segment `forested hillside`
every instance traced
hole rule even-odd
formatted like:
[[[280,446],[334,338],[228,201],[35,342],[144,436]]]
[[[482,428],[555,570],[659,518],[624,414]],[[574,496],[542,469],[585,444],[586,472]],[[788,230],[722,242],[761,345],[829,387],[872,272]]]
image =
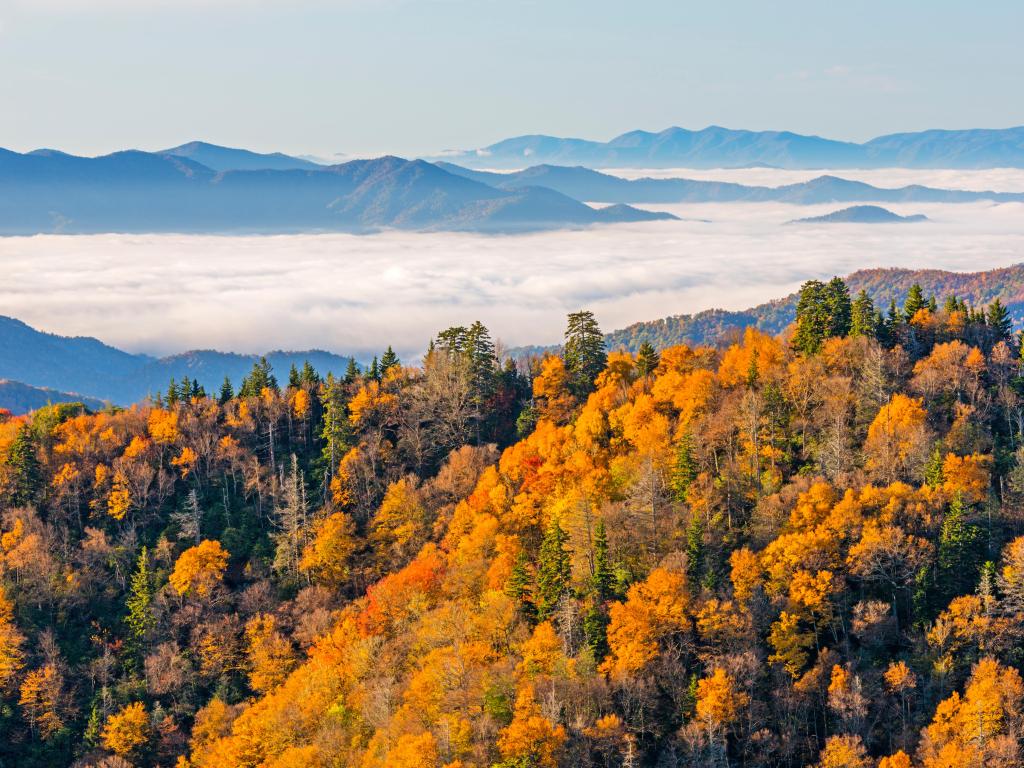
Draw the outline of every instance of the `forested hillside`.
[[[851,291],[866,290],[874,303],[886,310],[892,302],[903,303],[912,285],[918,285],[931,295],[940,297],[955,294],[971,305],[981,307],[997,299],[1007,308],[1015,327],[1020,328],[1024,321],[1024,265],[1016,265],[1005,268],[973,273],[965,273],[940,270],[882,269],[859,270],[844,279]],[[607,339],[610,348],[624,347],[635,353],[645,341],[659,348],[677,344],[720,344],[750,325],[771,334],[778,334],[795,319],[797,293],[744,311],[710,310],[694,314],[683,314],[652,321],[639,322],[608,334]]]
[[[678,346],[609,352],[590,313],[571,314],[563,352],[517,365],[499,360],[481,324],[441,331],[418,366],[403,365],[389,350],[367,371],[322,377],[310,366],[286,373],[259,362],[244,380],[211,393],[188,380],[133,408],[95,412],[70,404],[50,406],[23,418],[0,414],[0,760],[4,765],[529,768],[564,766],[757,766],[843,768],[1010,768],[1024,761],[1024,446],[1024,368],[1009,314],[999,300],[983,306],[911,285],[901,306],[880,305],[838,280],[805,283],[796,304],[796,323],[775,336],[750,327],[726,347]]]

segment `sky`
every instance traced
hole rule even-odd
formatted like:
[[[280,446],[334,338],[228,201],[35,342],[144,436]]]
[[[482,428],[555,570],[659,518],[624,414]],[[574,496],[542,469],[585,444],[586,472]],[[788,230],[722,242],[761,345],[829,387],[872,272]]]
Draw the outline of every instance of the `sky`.
[[[193,140],[331,158],[385,153],[411,155],[483,146],[514,134],[545,133],[606,140],[626,130],[716,125],[754,129],[786,129],[857,141],[884,133],[931,128],[1005,127],[1024,123],[1024,56],[1020,52],[1024,5],[1020,0],[795,1],[734,0],[726,2],[563,0],[0,0],[0,147],[23,151],[44,146],[93,155],[129,147],[156,150]]]

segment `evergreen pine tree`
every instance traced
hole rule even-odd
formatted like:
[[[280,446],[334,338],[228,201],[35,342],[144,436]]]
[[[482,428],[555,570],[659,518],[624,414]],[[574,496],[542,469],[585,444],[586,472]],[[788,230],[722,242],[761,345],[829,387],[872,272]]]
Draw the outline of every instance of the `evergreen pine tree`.
[[[300,375],[300,382],[302,386],[313,388],[317,386],[321,383],[321,378],[309,361],[305,360]]]
[[[827,325],[827,319],[824,314],[823,298],[824,286],[819,280],[808,280],[800,287],[796,310],[796,330],[793,337],[792,346],[798,351],[806,355],[812,354],[818,351],[825,337]]]
[[[607,359],[604,337],[591,311],[579,311],[568,315],[567,329],[565,333],[564,356],[565,366],[570,378],[570,388],[577,397],[583,398],[594,389],[594,381],[599,373],[604,369]]]
[[[687,491],[697,475],[697,465],[693,453],[693,440],[691,434],[685,433],[677,444],[675,461],[670,474],[669,483],[670,488],[676,501],[682,503],[686,501]]]
[[[368,372],[368,376],[371,380],[380,381],[382,377],[381,375],[378,358],[374,355]]]
[[[344,376],[344,382],[347,384],[351,384],[355,382],[359,375],[359,369],[354,357],[350,357],[346,369]]]
[[[607,629],[609,622],[608,614],[600,607],[593,604],[585,613],[583,619],[583,630],[587,645],[592,652],[595,660],[600,661],[606,656],[609,650],[607,640]]]
[[[288,379],[288,387],[292,389],[296,389],[300,388],[301,383],[299,371],[293,362],[290,367]]]
[[[1009,340],[1012,328],[1012,322],[1008,310],[997,297],[987,308],[986,317],[986,324],[994,333],[997,340]]]
[[[608,543],[606,530],[603,519],[599,519],[595,527],[594,538],[593,586],[596,598],[600,603],[611,599],[614,593],[615,575],[610,563]]]
[[[903,309],[903,318],[906,322],[910,322],[919,310],[926,308],[927,303],[924,297],[922,288],[919,284],[914,283],[909,290]]]
[[[169,383],[167,393],[165,400],[166,404],[169,408],[173,407],[178,401],[178,388],[177,383],[174,377],[172,377]]]
[[[387,371],[394,367],[400,366],[401,363],[399,358],[390,345],[389,345],[380,360],[380,373],[382,376],[387,373]]]
[[[532,580],[530,574],[528,558],[524,550],[520,550],[515,561],[505,588],[506,593],[516,604],[518,608],[527,620],[534,620],[535,612],[531,594]]]
[[[640,376],[645,377],[650,376],[656,369],[660,362],[660,357],[651,344],[645,341],[639,347],[636,366]]]
[[[823,299],[825,307],[825,312],[828,318],[827,334],[826,338],[845,337],[850,333],[852,318],[852,309],[849,291],[843,279],[838,277],[833,277],[825,286],[823,292]]]
[[[256,397],[261,396],[264,389],[275,391],[279,389],[277,380],[273,374],[271,365],[265,357],[261,357],[259,361],[254,364],[250,374],[243,379],[239,392],[239,397]]]
[[[153,576],[149,567],[148,549],[144,545],[137,560],[136,568],[131,578],[128,596],[126,600],[127,615],[125,619],[129,629],[130,635],[137,651],[141,651],[146,637],[151,632],[155,625],[155,618],[152,612],[151,607],[155,591],[153,581]]]
[[[226,375],[220,389],[218,399],[218,403],[223,406],[234,397],[234,391],[230,380]]]
[[[12,477],[11,500],[12,506],[22,506],[32,504],[35,500],[40,486],[40,466],[36,452],[36,447],[29,427],[25,424],[18,431],[8,451],[7,463]]]
[[[966,520],[967,510],[961,494],[957,492],[950,504],[941,526],[937,557],[938,572],[937,576],[943,604],[955,596],[963,594],[975,586],[981,559],[979,549],[982,542],[981,530]]]
[[[943,465],[943,456],[939,445],[936,445],[933,450],[925,466],[924,473],[925,483],[930,487],[935,488],[943,484],[944,480]]]
[[[849,335],[873,338],[877,337],[877,323],[878,317],[872,300],[863,288],[858,294],[852,305],[850,330]]]
[[[321,458],[326,465],[326,475],[328,479],[332,478],[341,459],[351,446],[353,441],[352,430],[348,415],[343,384],[334,378],[333,373],[329,373],[320,394],[323,414],[323,424],[321,436],[324,442]]]
[[[542,621],[548,618],[554,613],[565,594],[570,590],[571,566],[570,555],[567,549],[568,536],[561,527],[557,518],[552,518],[545,532],[541,545],[538,567],[536,601],[537,619]]]

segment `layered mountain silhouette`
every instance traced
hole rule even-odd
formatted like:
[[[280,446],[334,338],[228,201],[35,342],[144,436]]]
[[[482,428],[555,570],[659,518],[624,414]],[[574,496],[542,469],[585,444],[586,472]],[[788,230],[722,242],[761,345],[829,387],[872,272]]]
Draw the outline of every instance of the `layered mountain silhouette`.
[[[230,148],[199,141],[194,141],[155,153],[185,158],[201,164],[215,171],[240,170],[316,170],[322,168],[320,164],[281,153],[257,153],[244,149]]]
[[[927,221],[927,216],[920,214],[902,216],[879,206],[862,205],[850,207],[818,216],[798,219],[788,222],[792,224],[822,224],[845,223],[868,224],[906,223],[913,223]]]
[[[827,174],[805,182],[773,187],[680,178],[644,178],[632,180],[578,166],[571,167],[542,164],[517,171],[503,173],[470,169],[447,162],[438,162],[439,166],[448,172],[502,189],[512,190],[530,186],[543,186],[577,199],[592,202],[651,204],[721,202],[782,202],[796,204],[809,204],[853,202],[892,202],[965,203],[986,200],[997,202],[1024,202],[1024,193],[950,190],[914,185],[897,188],[883,188]]]
[[[448,172],[426,161],[387,157],[312,168],[216,170],[191,158],[189,154],[222,164],[262,163],[261,157],[204,145],[178,154],[126,151],[95,158],[78,157],[50,150],[21,154],[0,149],[0,234],[143,232],[212,233],[271,233],[333,231],[368,232],[386,228],[496,232],[529,231],[624,221],[645,221],[675,217],[631,208],[599,210],[551,189],[531,187],[504,190]]]
[[[204,350],[197,350],[161,358],[123,351],[90,337],[68,337],[39,331],[16,319],[0,316],[0,379],[57,391],[52,402],[89,398],[124,405],[131,404],[159,391],[165,391],[172,377],[179,381],[184,377],[198,381],[210,392],[216,392],[226,375],[237,386],[260,356]],[[322,374],[344,375],[350,358],[320,350],[268,352],[266,357],[282,381],[293,364],[299,369],[307,360]],[[14,410],[10,404],[24,394],[10,389],[0,391],[0,406]]]
[[[965,168],[1024,167],[1024,126],[1004,129],[939,130],[885,135],[861,144],[781,131],[750,131],[711,126],[698,131],[675,127],[658,132],[631,131],[606,142],[538,135],[516,136],[476,150],[446,153],[445,160],[479,168],[519,168],[542,163],[614,168],[619,167],[646,168],[686,167],[697,168],[768,166],[793,169],[902,167],[913,168]]]

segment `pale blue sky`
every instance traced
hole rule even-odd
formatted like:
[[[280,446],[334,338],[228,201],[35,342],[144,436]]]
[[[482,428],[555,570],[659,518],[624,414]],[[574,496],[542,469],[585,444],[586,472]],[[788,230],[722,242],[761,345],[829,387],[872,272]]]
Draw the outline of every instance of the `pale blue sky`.
[[[92,154],[130,146],[153,150],[197,138],[230,145],[298,153],[419,153],[483,145],[512,135],[537,132],[604,139],[634,128],[657,130],[671,125],[782,128],[859,141],[886,132],[938,127],[1002,127],[1024,123],[1024,3],[1019,0],[844,2],[725,2],[565,0],[156,0],[0,0],[0,146],[21,150],[45,146]]]

